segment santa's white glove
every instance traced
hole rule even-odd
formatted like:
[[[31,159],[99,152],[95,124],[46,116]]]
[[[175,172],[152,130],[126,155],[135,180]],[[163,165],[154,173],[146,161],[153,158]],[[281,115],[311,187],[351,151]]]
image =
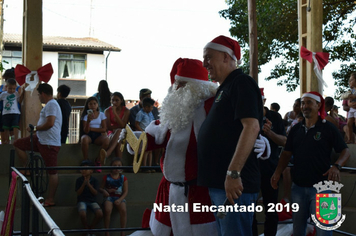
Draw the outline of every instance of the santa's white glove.
[[[118,143],[119,143],[126,138],[126,136],[127,132],[125,128],[123,129],[122,129],[120,134],[119,137]]]
[[[167,125],[162,125],[159,120],[154,120],[156,121],[153,121],[146,127],[145,132],[155,138],[155,143],[159,145],[160,145],[165,141],[168,130]]]
[[[264,160],[268,159],[270,157],[271,151],[270,145],[268,139],[260,134],[259,135],[255,142],[254,147],[254,152],[257,153],[257,158]],[[264,156],[262,156],[265,152],[266,150],[266,155]]]
[[[129,144],[128,142],[127,144],[127,151],[132,155],[136,154],[135,153],[134,151]],[[133,131],[133,132],[137,139],[139,139],[139,138],[142,133],[142,131]],[[142,145],[142,141],[140,144],[139,151],[138,155],[139,154],[141,154]],[[146,148],[147,150],[147,145]]]

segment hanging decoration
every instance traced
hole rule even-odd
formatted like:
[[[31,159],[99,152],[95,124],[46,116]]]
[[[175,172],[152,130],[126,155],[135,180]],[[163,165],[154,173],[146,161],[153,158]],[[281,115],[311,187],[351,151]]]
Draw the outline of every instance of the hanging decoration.
[[[51,63],[48,63],[40,68],[36,71],[31,71],[26,67],[22,65],[18,64],[15,69],[15,78],[17,82],[20,86],[26,83],[29,85],[24,89],[27,91],[31,91],[31,96],[33,92],[33,91],[36,87],[39,81],[41,81],[47,83],[50,79],[53,73],[53,69]],[[31,80],[31,77],[33,77],[33,80]]]
[[[322,92],[322,86],[328,87],[325,81],[323,80],[321,70],[325,67],[328,62],[329,58],[329,53],[321,52],[312,52],[302,46],[300,52],[300,56],[304,59],[308,60],[311,64],[314,60],[314,71],[319,81],[319,91]]]

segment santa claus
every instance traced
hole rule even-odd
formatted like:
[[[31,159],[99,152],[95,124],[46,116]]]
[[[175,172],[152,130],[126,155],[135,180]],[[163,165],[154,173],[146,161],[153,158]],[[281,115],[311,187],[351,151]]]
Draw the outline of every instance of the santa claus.
[[[194,211],[193,205],[201,205],[210,206],[211,202],[207,188],[196,185],[198,159],[197,158],[197,139],[200,127],[206,117],[213,102],[218,85],[208,80],[208,73],[201,61],[192,59],[185,59],[179,58],[174,64],[171,73],[171,86],[166,97],[163,102],[160,112],[160,120],[154,121],[146,128],[148,141],[147,150],[150,150],[164,147],[165,151],[162,156],[160,165],[163,173],[163,177],[159,185],[155,203],[156,208],[152,210],[149,223],[153,235],[165,236],[174,235],[195,235],[199,236],[204,235],[218,235],[215,218],[212,212],[206,212]],[[256,142],[256,146],[261,156],[265,146],[266,139]]]

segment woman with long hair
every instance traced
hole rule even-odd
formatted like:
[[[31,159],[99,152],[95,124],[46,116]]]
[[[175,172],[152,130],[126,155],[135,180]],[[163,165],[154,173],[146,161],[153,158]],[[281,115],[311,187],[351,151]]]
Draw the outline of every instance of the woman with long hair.
[[[111,97],[112,106],[111,106],[105,110],[105,114],[107,118],[106,122],[107,122],[108,135],[110,139],[109,147],[106,152],[107,152],[106,157],[109,156],[115,149],[115,156],[118,157],[122,156],[118,142],[121,131],[125,127],[128,122],[130,114],[130,110],[126,108],[124,99],[123,95],[119,92],[114,92]]]
[[[99,103],[99,106],[100,112],[104,112],[111,104],[111,93],[106,80],[101,80],[99,83],[98,88],[98,92],[93,95],[95,97],[96,97]]]
[[[105,114],[99,111],[99,107],[98,100],[94,97],[89,97],[86,102],[84,109],[81,116],[82,127],[81,132],[81,146],[84,159],[88,159],[88,153],[89,145],[92,143],[101,147],[100,153],[99,153],[97,159],[96,157],[95,164],[100,167],[100,157],[103,153],[106,154],[105,150],[108,148],[110,140],[106,134],[107,127],[106,126],[106,118]],[[101,170],[97,170],[97,172],[101,172]]]

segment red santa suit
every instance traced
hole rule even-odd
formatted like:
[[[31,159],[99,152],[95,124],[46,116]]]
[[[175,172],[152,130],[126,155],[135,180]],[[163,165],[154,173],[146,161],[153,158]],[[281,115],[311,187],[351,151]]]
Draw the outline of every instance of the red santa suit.
[[[199,99],[194,101],[194,111],[190,113],[183,127],[177,129],[171,128],[174,124],[169,125],[169,119],[172,116],[166,117],[162,117],[162,124],[158,121],[151,123],[146,129],[148,140],[148,150],[160,147],[164,147],[165,151],[161,159],[161,168],[163,173],[163,177],[160,183],[155,203],[160,206],[166,206],[170,207],[171,212],[157,211],[152,210],[150,220],[150,227],[153,234],[161,236],[178,235],[195,235],[199,236],[204,235],[217,235],[217,228],[214,215],[210,212],[194,212],[193,206],[196,204],[210,206],[211,202],[207,187],[196,186],[198,157],[197,156],[197,139],[200,128],[212,104],[215,94],[216,85],[213,85],[209,92],[204,92]],[[196,84],[192,87],[201,86],[208,86],[214,84],[208,81],[208,75],[200,60],[184,59],[179,58],[176,62],[173,67],[171,74],[171,82],[178,81],[190,81]],[[173,212],[173,206],[184,206],[183,212]],[[184,113],[177,111],[177,116],[182,116],[182,119],[186,118]],[[187,212],[185,206],[189,206]],[[164,119],[168,122],[163,123]]]

